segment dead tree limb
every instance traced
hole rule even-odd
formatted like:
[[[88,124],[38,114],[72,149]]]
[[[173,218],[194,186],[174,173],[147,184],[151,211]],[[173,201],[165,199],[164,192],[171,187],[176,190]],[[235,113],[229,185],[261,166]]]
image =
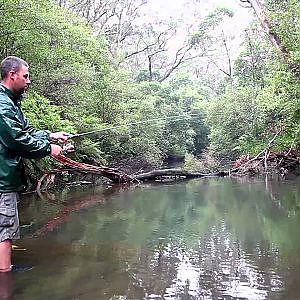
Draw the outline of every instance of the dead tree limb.
[[[132,175],[129,175],[117,169],[105,167],[106,166],[96,166],[78,162],[71,159],[63,155],[54,158],[64,167],[68,167],[68,170],[64,168],[54,170],[48,173],[44,174],[38,182],[36,190],[38,193],[41,192],[43,182],[46,181],[46,189],[54,180],[55,174],[65,172],[63,171],[78,171],[78,172],[95,174],[109,178],[114,183],[129,183],[136,182],[138,183],[146,181],[173,181],[177,179],[186,179],[206,177],[220,177],[229,176],[234,173],[237,173],[249,165],[251,170],[254,167],[249,164],[258,162],[255,168],[262,162],[266,173],[269,160],[274,160],[278,158],[282,162],[282,156],[275,154],[270,151],[272,145],[282,130],[282,128],[275,133],[275,134],[264,149],[253,158],[247,157],[237,166],[227,171],[223,171],[212,173],[191,172],[181,169],[166,169],[154,170],[149,172]],[[293,161],[287,165],[298,162],[297,158]]]
[[[159,170],[154,170],[146,173],[142,173],[135,176],[134,178],[138,179],[139,181],[156,180],[171,180],[175,178],[186,179],[205,177],[223,176],[227,176],[228,172],[205,173],[194,172],[190,172],[180,169],[163,169]]]
[[[64,167],[68,167],[70,169],[67,171],[78,171],[84,173],[89,173],[98,175],[106,177],[110,179],[114,183],[128,183],[134,181],[139,181],[135,178],[117,169],[105,167],[106,166],[96,166],[78,162],[71,159],[61,154],[58,157],[52,157]],[[60,169],[56,169],[43,175],[38,182],[36,190],[37,192],[41,192],[43,182],[46,181],[46,190],[49,185],[49,183],[53,183],[55,174],[62,173],[66,170],[62,168]]]
[[[279,130],[278,130],[271,140],[270,140],[265,148],[253,158],[250,159],[241,164],[237,167],[230,170],[230,173],[234,173],[238,172],[241,168],[257,160],[264,154],[268,151],[269,151],[273,143],[279,134],[281,133],[282,129],[282,128]]]

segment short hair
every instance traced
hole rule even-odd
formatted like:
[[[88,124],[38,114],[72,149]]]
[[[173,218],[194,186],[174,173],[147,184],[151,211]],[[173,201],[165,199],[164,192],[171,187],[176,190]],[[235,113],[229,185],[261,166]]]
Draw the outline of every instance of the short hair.
[[[13,71],[17,72],[22,68],[20,67],[24,66],[28,67],[28,63],[24,60],[18,57],[14,56],[8,56],[2,61],[0,67],[1,75],[1,79],[5,79],[8,76],[9,72],[13,70]]]

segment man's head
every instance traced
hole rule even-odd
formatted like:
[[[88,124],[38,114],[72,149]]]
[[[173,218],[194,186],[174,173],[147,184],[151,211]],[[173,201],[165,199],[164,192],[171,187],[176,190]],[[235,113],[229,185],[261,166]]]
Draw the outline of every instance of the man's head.
[[[0,68],[2,84],[12,91],[17,94],[23,94],[27,90],[30,83],[29,74],[28,68],[29,68],[28,64],[23,59],[13,56],[9,56],[1,62]]]

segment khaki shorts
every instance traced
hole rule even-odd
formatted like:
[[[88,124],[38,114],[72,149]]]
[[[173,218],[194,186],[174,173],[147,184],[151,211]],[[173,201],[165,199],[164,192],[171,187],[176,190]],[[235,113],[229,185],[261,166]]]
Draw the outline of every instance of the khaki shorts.
[[[9,192],[11,193],[0,193],[0,242],[7,240],[18,239],[20,238],[19,221],[17,208],[18,194],[14,192]]]

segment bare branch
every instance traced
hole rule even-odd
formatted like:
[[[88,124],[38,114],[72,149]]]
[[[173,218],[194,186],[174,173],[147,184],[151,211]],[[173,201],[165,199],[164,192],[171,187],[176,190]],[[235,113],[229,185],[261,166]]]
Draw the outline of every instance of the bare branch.
[[[163,76],[159,81],[161,82],[168,78],[175,69],[177,69],[180,64],[184,61],[185,57],[185,56],[192,47],[190,46],[186,48],[182,54],[181,53],[182,48],[177,51],[175,55],[175,60],[174,58],[173,65],[168,69]]]
[[[222,41],[225,48],[227,58],[228,62],[228,70],[229,68],[228,74],[226,71],[225,74],[228,75],[231,79],[232,75],[232,68],[231,59],[227,43],[227,41],[226,41],[224,32],[222,29]]]

